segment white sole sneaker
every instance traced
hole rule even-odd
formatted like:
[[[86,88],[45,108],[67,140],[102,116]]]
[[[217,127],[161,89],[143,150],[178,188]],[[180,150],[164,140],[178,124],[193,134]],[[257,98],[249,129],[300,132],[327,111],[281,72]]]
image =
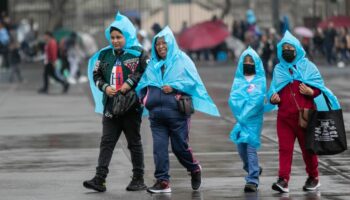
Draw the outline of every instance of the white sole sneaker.
[[[284,188],[278,184],[274,184],[272,187],[272,189],[281,193],[289,193],[289,188]]]
[[[171,193],[171,188],[166,188],[168,189],[159,190],[147,189],[147,192],[152,193],[157,193],[155,194],[162,193]]]
[[[309,188],[303,187],[304,192],[305,191],[313,191],[317,189],[321,186],[320,181],[319,181],[317,185],[314,187],[307,187]]]

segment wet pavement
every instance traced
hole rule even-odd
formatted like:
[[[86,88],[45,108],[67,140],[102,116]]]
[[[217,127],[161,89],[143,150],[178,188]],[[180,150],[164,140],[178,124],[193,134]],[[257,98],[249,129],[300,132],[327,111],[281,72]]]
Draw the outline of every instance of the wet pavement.
[[[67,200],[92,199],[130,199],[185,200],[189,199],[204,200],[236,199],[261,200],[279,199],[283,200],[350,199],[350,151],[334,156],[320,156],[321,189],[316,192],[307,193],[302,191],[302,187],[306,178],[305,169],[298,145],[296,143],[295,148],[290,187],[291,192],[285,196],[271,191],[271,185],[276,179],[278,168],[278,151],[275,127],[276,113],[268,113],[265,118],[262,140],[262,147],[259,152],[260,163],[264,170],[261,178],[260,191],[255,194],[245,194],[243,190],[245,173],[235,147],[228,137],[234,123],[234,119],[227,105],[227,101],[233,77],[234,68],[226,65],[221,66],[211,65],[199,67],[199,71],[206,86],[214,100],[219,107],[222,117],[214,118],[197,112],[192,119],[190,138],[190,144],[197,160],[199,160],[203,168],[203,183],[200,191],[193,192],[190,186],[190,179],[185,170],[171,153],[171,185],[173,193],[165,195],[149,195],[145,191],[137,192],[126,192],[125,188],[131,177],[131,164],[124,136],[116,147],[111,164],[106,193],[97,193],[89,191],[82,187],[82,181],[93,177],[98,153],[98,147],[102,129],[100,116],[93,112],[88,84],[73,85],[67,95],[61,94],[61,85],[55,85],[51,87],[50,95],[40,95],[35,92],[41,85],[42,65],[30,65],[23,66],[25,82],[20,84],[9,84],[4,81],[4,74],[0,74],[0,199],[9,200],[19,199],[30,200],[48,199],[52,200],[61,199]],[[327,86],[334,91],[340,100],[343,108],[346,130],[350,130],[350,97],[348,79],[350,75],[350,69],[326,68],[320,67],[320,71],[324,75]],[[145,180],[148,185],[152,185],[154,180],[153,175],[154,169],[152,151],[152,139],[148,119],[144,117],[142,127],[146,169]]]

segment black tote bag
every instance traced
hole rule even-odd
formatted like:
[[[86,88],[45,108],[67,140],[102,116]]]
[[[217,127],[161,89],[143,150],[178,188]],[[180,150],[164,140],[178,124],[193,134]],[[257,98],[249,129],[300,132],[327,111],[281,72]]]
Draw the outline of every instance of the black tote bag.
[[[346,133],[344,125],[342,110],[331,110],[330,102],[327,97],[323,94],[327,104],[329,111],[325,111],[309,110],[309,118],[306,135],[306,150],[313,154],[322,155],[332,155],[340,153],[347,150],[347,146]]]

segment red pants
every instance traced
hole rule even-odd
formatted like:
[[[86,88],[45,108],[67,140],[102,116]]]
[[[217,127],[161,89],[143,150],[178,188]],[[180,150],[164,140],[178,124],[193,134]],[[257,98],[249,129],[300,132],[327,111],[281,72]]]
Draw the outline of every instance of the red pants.
[[[306,170],[307,174],[311,177],[318,177],[318,160],[317,155],[311,154],[305,150],[305,129],[301,128],[298,124],[298,115],[280,116],[278,114],[277,121],[277,131],[279,147],[279,177],[283,178],[289,181],[290,177],[292,161],[293,157],[293,152],[295,140],[297,138],[301,149],[304,162],[306,166]]]

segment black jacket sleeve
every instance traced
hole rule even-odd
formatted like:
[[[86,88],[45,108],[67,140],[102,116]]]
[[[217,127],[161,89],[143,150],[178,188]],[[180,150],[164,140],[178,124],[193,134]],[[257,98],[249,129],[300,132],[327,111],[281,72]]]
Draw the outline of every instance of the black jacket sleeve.
[[[102,62],[101,61],[102,57],[101,53],[98,59],[95,64],[95,67],[93,73],[93,79],[96,86],[103,92],[105,92],[106,87],[109,86],[109,83],[106,82],[104,78],[104,73],[106,70],[108,63]]]
[[[126,81],[126,82],[131,88],[135,88],[140,80],[146,68],[148,63],[149,57],[148,53],[144,50],[143,49],[139,58],[139,64],[140,70],[139,70],[132,74],[130,76]]]

